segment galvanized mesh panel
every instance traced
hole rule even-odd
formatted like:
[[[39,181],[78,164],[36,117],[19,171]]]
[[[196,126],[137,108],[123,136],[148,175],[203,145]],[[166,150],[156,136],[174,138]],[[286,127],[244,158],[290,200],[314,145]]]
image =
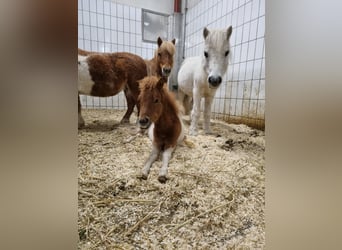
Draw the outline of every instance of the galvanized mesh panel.
[[[176,25],[172,16],[168,16],[165,33],[169,39],[178,38],[177,53],[183,53],[180,49],[184,46],[184,57],[194,56],[202,53],[203,40],[202,33],[204,27],[213,28],[226,28],[230,25],[234,26],[231,40],[232,57],[222,84],[217,92],[212,106],[213,118],[225,120],[229,122],[243,123],[264,129],[265,120],[265,0],[196,0],[189,1],[184,24],[185,34],[184,41],[181,34],[175,34],[181,30],[172,26]],[[83,49],[102,52],[112,52],[125,51],[137,54],[146,59],[152,58],[157,44],[142,41],[142,9],[106,0],[91,1],[87,0],[78,0],[78,46]],[[103,108],[126,109],[126,103],[125,96],[121,93],[117,96],[105,98],[81,96],[82,105],[86,108]],[[172,78],[175,82],[176,71]],[[177,64],[174,69],[180,69]]]

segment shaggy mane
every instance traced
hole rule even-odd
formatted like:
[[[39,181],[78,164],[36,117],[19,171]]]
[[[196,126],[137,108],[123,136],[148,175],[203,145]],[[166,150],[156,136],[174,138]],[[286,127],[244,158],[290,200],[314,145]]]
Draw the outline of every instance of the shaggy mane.
[[[172,42],[168,41],[163,41],[160,47],[157,49],[155,51],[154,57],[157,57],[158,55],[158,51],[161,50],[166,50],[169,54],[173,56],[175,54],[175,50],[176,50],[175,46]]]
[[[210,30],[210,32],[207,38],[206,38],[213,46],[214,47],[220,48],[222,46],[223,40],[224,42],[227,38],[227,30],[225,29],[221,29],[223,30]]]

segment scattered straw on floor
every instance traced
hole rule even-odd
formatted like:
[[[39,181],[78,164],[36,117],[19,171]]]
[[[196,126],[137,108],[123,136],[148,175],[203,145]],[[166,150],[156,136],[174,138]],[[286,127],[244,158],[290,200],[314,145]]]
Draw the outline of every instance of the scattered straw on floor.
[[[134,136],[137,128],[134,124],[137,116],[131,116],[131,124],[123,125],[118,124],[125,111],[107,110],[83,110],[86,127],[78,132],[79,142],[78,164],[79,168],[79,200],[78,211],[79,249],[234,249],[238,248],[251,249],[263,249],[265,245],[265,223],[264,219],[265,199],[265,160],[264,156],[265,144],[264,132],[252,129],[244,125],[234,125],[212,120],[213,135],[204,135],[202,129],[197,137],[187,135],[186,142],[177,148],[169,163],[168,181],[164,184],[159,183],[157,179],[161,163],[160,159],[153,164],[148,180],[137,179],[151,149],[151,141],[144,135]],[[184,121],[187,129],[190,123],[187,116]]]

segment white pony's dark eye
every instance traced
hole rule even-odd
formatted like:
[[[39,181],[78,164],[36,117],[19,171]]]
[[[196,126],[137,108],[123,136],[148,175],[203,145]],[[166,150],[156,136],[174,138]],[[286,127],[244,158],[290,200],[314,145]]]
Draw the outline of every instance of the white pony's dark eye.
[[[229,50],[228,49],[225,53],[225,57],[226,56],[229,54]]]
[[[204,52],[204,55],[207,59],[208,57],[208,52]]]

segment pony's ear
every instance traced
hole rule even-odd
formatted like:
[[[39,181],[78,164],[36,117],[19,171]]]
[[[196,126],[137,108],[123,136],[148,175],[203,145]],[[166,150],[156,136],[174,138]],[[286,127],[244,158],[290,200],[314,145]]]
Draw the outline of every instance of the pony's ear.
[[[157,40],[158,46],[159,47],[160,47],[163,41],[159,36]]]
[[[171,42],[175,45],[176,41],[175,37]]]
[[[210,33],[208,29],[205,27],[203,31],[203,36],[205,40],[206,38],[209,34]]]
[[[161,89],[162,89],[165,83],[167,83],[167,78],[165,77],[161,77],[158,82],[157,85],[158,88]]]
[[[227,39],[228,41],[232,33],[232,26],[230,26],[227,30]]]

